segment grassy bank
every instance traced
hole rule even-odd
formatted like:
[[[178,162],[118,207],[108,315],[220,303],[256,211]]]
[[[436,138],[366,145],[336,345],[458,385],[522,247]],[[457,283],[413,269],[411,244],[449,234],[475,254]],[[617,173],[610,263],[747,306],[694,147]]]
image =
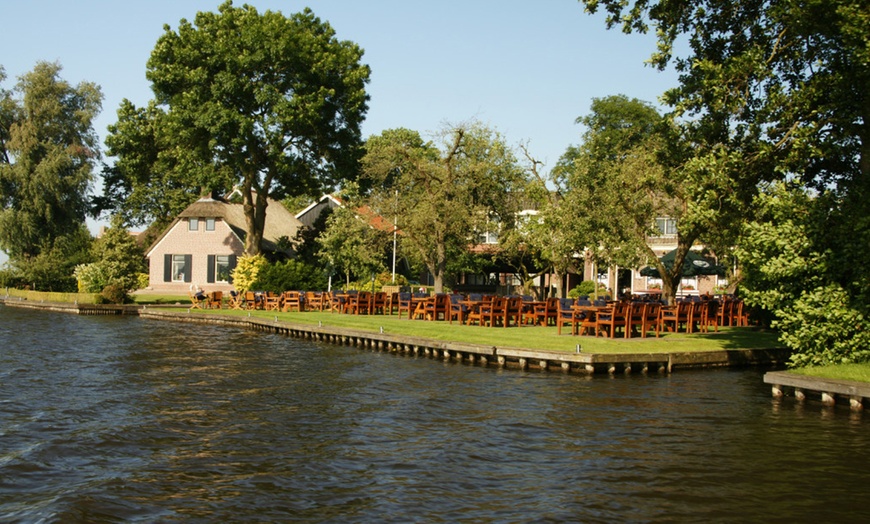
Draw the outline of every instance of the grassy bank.
[[[767,349],[780,347],[776,333],[752,328],[720,328],[719,333],[697,334],[665,334],[660,338],[605,339],[586,336],[573,336],[568,332],[558,336],[556,327],[525,326],[520,328],[495,328],[413,320],[393,315],[348,315],[325,312],[297,312],[281,313],[257,311],[221,310],[191,310],[191,314],[249,316],[294,323],[356,329],[378,333],[381,328],[387,333],[464,343],[574,352],[579,343],[583,352],[594,353],[659,353],[724,350],[729,349]],[[186,305],[177,311],[188,311]]]
[[[71,293],[51,292],[22,290],[11,288],[5,288],[2,293],[11,297],[21,298],[27,300],[39,302],[75,303],[82,304],[94,304],[99,303],[100,295],[93,293]]]
[[[870,363],[864,363],[862,364],[846,364],[825,366],[821,367],[800,368],[789,370],[795,373],[807,376],[830,379],[845,380],[849,380],[870,383]]]

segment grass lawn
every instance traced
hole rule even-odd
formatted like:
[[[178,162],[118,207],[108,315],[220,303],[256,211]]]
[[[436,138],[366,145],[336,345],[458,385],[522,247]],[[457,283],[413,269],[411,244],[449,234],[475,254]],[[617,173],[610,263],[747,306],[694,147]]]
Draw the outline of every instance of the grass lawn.
[[[131,295],[135,304],[174,304],[176,303],[184,305],[190,304],[190,298],[186,295],[169,295],[145,293],[135,293]]]
[[[846,364],[804,368],[799,368],[791,369],[792,372],[803,375],[830,379],[849,380],[863,382],[870,382],[870,363],[865,363],[861,364]]]
[[[279,321],[315,325],[321,322],[323,326],[355,329],[376,332],[383,328],[385,333],[419,337],[455,342],[532,349],[541,349],[574,352],[578,343],[585,353],[661,353],[722,350],[727,349],[768,349],[780,347],[776,332],[751,328],[722,327],[719,331],[706,334],[666,334],[659,338],[610,339],[570,335],[570,330],[558,336],[556,327],[525,326],[518,328],[496,328],[460,325],[455,323],[412,320],[394,315],[349,315],[325,312],[274,312],[252,311],[250,316],[273,320],[276,316]],[[248,316],[249,311],[231,310],[192,310],[191,314]],[[182,308],[168,310],[173,311],[187,311],[188,300],[184,300]]]

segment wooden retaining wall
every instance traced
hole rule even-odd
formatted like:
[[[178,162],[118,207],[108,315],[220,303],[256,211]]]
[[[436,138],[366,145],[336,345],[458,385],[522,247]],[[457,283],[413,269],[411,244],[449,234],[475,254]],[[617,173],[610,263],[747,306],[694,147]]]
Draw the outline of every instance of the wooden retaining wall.
[[[502,346],[478,345],[434,340],[395,334],[390,334],[265,319],[260,317],[242,317],[225,315],[204,315],[191,312],[166,311],[157,306],[60,304],[0,298],[0,302],[10,306],[89,315],[136,315],[148,319],[224,325],[270,332],[308,340],[394,353],[429,357],[442,360],[526,370],[557,371],[568,373],[596,374],[669,373],[676,369],[724,367],[771,366],[783,365],[788,359],[790,353],[784,349],[758,350],[728,350],[707,352],[594,354],[578,352],[574,353]]]
[[[281,334],[307,340],[357,347],[357,348],[435,358],[443,360],[527,370],[531,369],[589,374],[598,373],[669,373],[676,369],[731,366],[782,365],[788,358],[788,352],[781,350],[733,350],[698,353],[656,353],[604,354],[572,353],[501,346],[489,346],[442,341],[395,334],[390,334],[272,320],[255,317],[237,317],[161,311],[149,308],[138,312],[143,318],[229,325]]]
[[[849,404],[850,408],[857,411],[863,410],[863,406],[870,398],[870,384],[866,383],[845,380],[829,379],[807,376],[785,371],[777,371],[764,374],[764,382],[771,385],[772,395],[776,398],[783,398],[790,390],[796,400],[802,403],[811,395],[819,399],[822,404],[832,406],[841,401]]]

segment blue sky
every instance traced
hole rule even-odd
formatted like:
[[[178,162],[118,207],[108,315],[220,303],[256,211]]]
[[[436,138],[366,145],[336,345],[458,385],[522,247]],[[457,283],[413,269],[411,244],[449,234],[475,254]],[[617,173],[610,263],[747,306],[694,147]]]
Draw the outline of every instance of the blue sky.
[[[394,127],[407,127],[428,136],[448,124],[476,119],[500,132],[511,146],[525,143],[534,156],[545,163],[544,172],[549,171],[569,145],[579,143],[582,129],[574,120],[588,112],[592,98],[621,94],[655,103],[661,94],[676,83],[675,72],[660,72],[643,63],[655,49],[653,36],[625,35],[617,29],[606,31],[603,14],[588,15],[577,0],[447,0],[431,1],[401,0],[250,0],[259,11],[276,10],[288,14],[310,7],[318,17],[330,23],[340,39],[354,41],[366,51],[362,60],[372,68],[369,111],[362,131],[366,137]],[[221,0],[78,0],[0,0],[4,22],[0,37],[0,63],[8,75],[3,87],[10,88],[20,75],[32,69],[38,60],[57,61],[63,66],[62,77],[72,83],[89,80],[101,86],[105,99],[95,126],[102,142],[123,98],[143,107],[152,97],[145,75],[145,64],[166,23],[175,30],[182,17],[192,21],[198,11],[216,11]]]

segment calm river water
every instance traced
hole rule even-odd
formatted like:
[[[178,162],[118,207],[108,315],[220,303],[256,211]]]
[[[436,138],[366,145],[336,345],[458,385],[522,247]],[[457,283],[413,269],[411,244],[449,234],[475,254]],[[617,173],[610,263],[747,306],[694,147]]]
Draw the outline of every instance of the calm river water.
[[[0,307],[0,522],[415,522],[867,522],[870,469],[870,416],[811,403],[799,408],[791,400],[773,401],[760,371],[679,371],[671,375],[597,377],[494,369],[307,342],[258,332],[117,317],[83,317]]]

